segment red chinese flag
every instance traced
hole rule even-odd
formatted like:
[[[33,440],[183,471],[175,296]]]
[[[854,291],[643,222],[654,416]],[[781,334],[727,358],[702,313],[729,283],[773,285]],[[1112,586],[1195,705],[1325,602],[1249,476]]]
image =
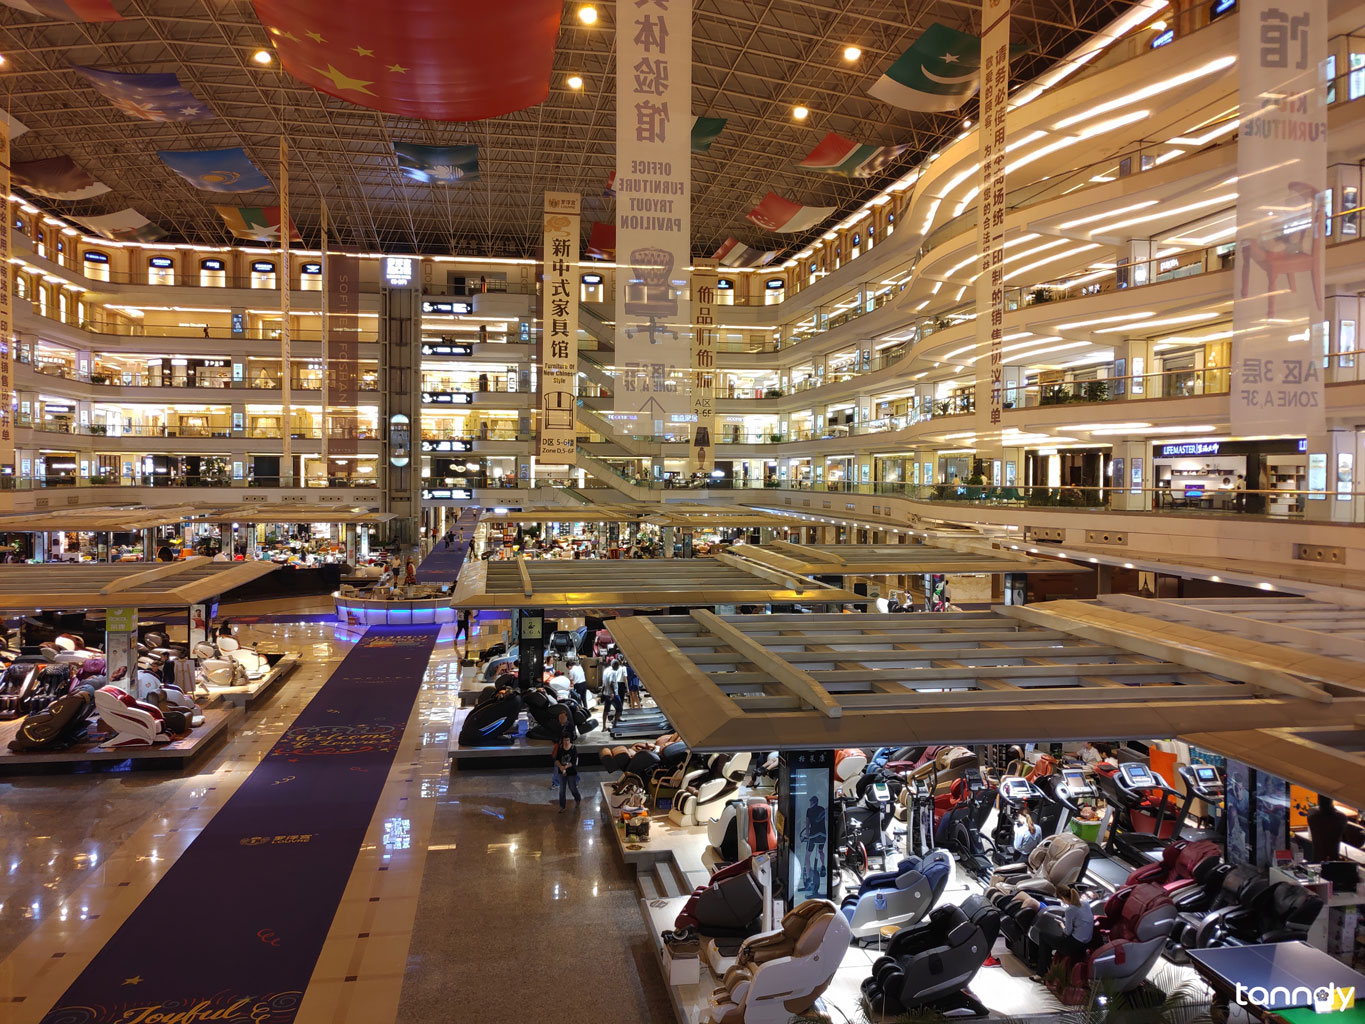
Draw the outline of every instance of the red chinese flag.
[[[400,0],[388,4],[366,0],[252,0],[287,73],[321,91],[353,103],[391,114],[438,121],[472,121],[499,116],[542,103],[547,96],[563,5],[555,0]]]

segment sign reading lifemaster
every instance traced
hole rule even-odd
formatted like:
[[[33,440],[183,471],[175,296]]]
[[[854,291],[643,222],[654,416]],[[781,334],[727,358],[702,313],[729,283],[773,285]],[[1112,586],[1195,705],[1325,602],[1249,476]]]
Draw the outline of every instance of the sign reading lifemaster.
[[[1325,426],[1322,365],[1326,325],[1322,282],[1325,241],[1327,132],[1325,98],[1327,0],[1305,0],[1288,6],[1276,0],[1242,0],[1239,27],[1239,112],[1236,276],[1233,315],[1231,422],[1234,433],[1320,433]]]
[[[613,417],[619,431],[643,436],[670,433],[669,424],[685,423],[692,413],[688,392],[691,321],[687,300],[690,236],[692,0],[651,0],[618,8],[616,50],[617,155],[616,178],[616,379]]]

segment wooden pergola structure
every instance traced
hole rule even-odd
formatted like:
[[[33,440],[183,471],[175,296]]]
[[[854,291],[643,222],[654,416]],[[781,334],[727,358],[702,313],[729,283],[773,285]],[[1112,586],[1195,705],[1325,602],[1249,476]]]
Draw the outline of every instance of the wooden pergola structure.
[[[985,612],[881,614],[722,616],[699,610],[688,615],[621,619],[613,623],[612,634],[684,741],[697,750],[752,750],[895,746],[919,743],[988,743],[1042,740],[1179,737],[1357,805],[1365,805],[1365,773],[1359,725],[1365,721],[1365,685],[1314,678],[1283,658],[1275,663],[1239,644],[1230,650],[1171,635],[1168,624],[1149,620],[1147,636],[1087,617],[1071,606],[1092,607],[1083,602],[1057,602],[1042,606],[1002,607]]]
[[[184,607],[219,596],[280,568],[270,561],[214,562],[205,557],[199,556],[163,563],[63,563],[0,565],[0,612],[79,611],[120,607],[155,608]]]
[[[560,505],[525,507],[515,510],[485,512],[480,522],[493,524],[545,522],[596,524],[628,524],[645,523],[656,526],[683,529],[768,527],[778,529],[795,528],[789,517],[741,505],[707,505],[695,503],[658,504],[594,503],[586,505]]]
[[[909,574],[943,574],[1080,573],[1086,569],[1076,564],[1036,558],[983,545],[978,548],[941,546],[927,543],[868,545],[814,545],[775,541],[762,545],[747,545],[733,549],[736,555],[774,569],[801,575],[826,575],[870,577]]]

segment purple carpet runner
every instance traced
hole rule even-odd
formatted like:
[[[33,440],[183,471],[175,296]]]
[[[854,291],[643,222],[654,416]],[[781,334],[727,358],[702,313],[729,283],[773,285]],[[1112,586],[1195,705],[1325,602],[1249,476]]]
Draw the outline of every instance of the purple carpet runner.
[[[189,1024],[210,1021],[288,1024],[296,1015],[400,743],[440,627],[378,627],[370,627],[290,727],[43,1019],[45,1024]],[[460,568],[443,558],[442,573]]]
[[[479,508],[465,508],[460,514],[453,527],[457,539],[446,549],[443,538],[435,538],[431,549],[418,567],[417,576],[420,583],[438,583],[453,582],[458,575],[473,537],[474,528],[477,524],[480,513]]]

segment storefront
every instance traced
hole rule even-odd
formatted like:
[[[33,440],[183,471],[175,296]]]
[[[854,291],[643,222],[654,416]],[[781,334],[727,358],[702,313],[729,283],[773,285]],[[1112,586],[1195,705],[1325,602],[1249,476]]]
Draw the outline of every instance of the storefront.
[[[1307,484],[1308,449],[1304,439],[1272,439],[1247,441],[1223,440],[1173,442],[1154,445],[1152,457],[1159,507],[1225,509],[1286,516],[1302,512],[1302,494],[1279,496],[1253,492],[1280,490],[1301,492]]]

